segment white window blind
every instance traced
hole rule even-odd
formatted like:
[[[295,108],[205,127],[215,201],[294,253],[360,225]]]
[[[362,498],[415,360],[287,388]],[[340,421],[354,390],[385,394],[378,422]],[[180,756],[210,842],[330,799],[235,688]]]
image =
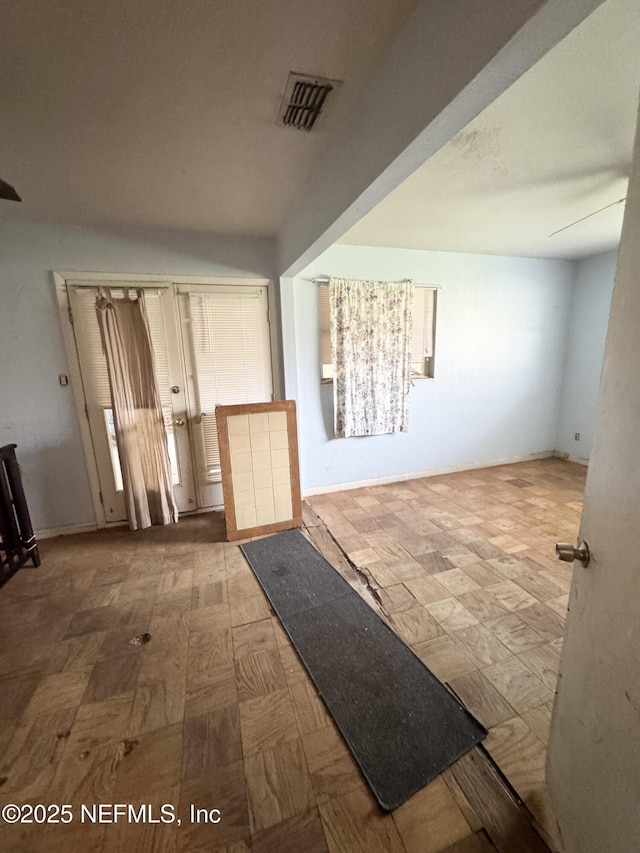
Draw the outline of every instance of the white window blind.
[[[333,378],[332,356],[331,347],[330,313],[329,290],[328,285],[319,285],[319,322],[320,340],[321,360],[322,380],[329,380]]]
[[[414,376],[432,377],[435,339],[435,330],[436,288],[427,286],[415,285],[414,290],[412,313],[411,369]],[[319,327],[322,380],[331,380],[333,376],[331,350],[329,292],[329,285],[319,285]]]
[[[414,291],[412,311],[413,315],[413,326],[411,346],[411,369],[421,375],[429,375],[426,365],[426,360],[433,358],[434,350],[435,290],[427,287],[415,286]]]
[[[161,294],[157,292],[149,292],[145,290],[144,294],[145,304],[154,356],[155,371],[162,407],[166,417],[167,409],[171,420],[172,408],[172,397],[164,321],[161,303]]]
[[[261,288],[242,294],[226,292],[197,294],[192,292],[189,297],[192,342],[196,380],[197,407],[204,416],[201,421],[203,433],[206,476],[210,481],[220,478],[220,461],[215,412],[215,406],[270,401],[272,389],[266,290]]]
[[[71,292],[73,323],[78,346],[82,346],[82,356],[81,360],[83,381],[88,401],[105,409],[111,409],[111,398],[106,361],[104,356],[100,332],[97,319],[95,305],[97,293],[97,288],[76,288]]]

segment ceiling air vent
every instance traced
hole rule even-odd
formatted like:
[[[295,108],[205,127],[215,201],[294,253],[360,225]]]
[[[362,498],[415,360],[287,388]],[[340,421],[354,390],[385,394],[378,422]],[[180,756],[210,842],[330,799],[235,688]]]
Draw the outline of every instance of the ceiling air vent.
[[[289,76],[285,93],[280,109],[279,122],[285,126],[308,131],[317,126],[318,119],[323,111],[329,94],[341,85],[341,81],[332,80],[298,74],[292,72]]]

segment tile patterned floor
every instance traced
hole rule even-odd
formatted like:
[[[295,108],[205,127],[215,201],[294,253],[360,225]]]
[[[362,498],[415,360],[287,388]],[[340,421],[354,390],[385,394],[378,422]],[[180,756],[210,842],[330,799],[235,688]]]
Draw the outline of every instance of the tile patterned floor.
[[[360,573],[364,573],[380,599],[382,610],[397,632],[442,680],[446,681],[490,731],[485,745],[551,838],[557,837],[544,783],[544,766],[572,569],[554,558],[555,541],[575,541],[579,525],[586,469],[555,458],[315,496],[308,500]]]
[[[391,815],[381,814],[236,544],[223,543],[221,517],[201,514],[173,526],[134,533],[119,529],[42,542],[43,567],[21,570],[0,592],[0,804],[70,803],[75,818],[71,824],[0,824],[0,848],[10,851],[117,851],[335,852],[476,853],[492,850],[476,816],[450,774],[444,774]],[[543,825],[553,827],[544,788],[545,749],[571,571],[552,559],[555,540],[576,538],[585,470],[559,460],[545,460],[314,497],[310,504],[369,582],[395,629],[491,730],[486,747]],[[161,804],[172,804],[182,823],[81,822],[81,804],[144,803],[157,820]],[[189,805],[222,813],[218,824],[189,821]],[[149,632],[150,643],[133,646],[131,638]]]

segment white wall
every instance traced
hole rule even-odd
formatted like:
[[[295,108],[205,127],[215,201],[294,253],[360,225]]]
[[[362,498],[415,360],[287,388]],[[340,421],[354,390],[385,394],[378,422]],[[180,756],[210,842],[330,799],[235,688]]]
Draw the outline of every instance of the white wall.
[[[292,282],[284,282],[282,298],[287,396],[298,399],[302,486],[307,489],[516,457],[556,449],[588,456],[616,253],[590,258],[576,265],[565,262],[333,246]],[[94,522],[83,450],[71,390],[59,387],[58,373],[69,373],[51,274],[54,269],[187,275],[274,276],[274,247],[268,240],[232,239],[193,234],[86,229],[2,221],[0,232],[0,444],[16,442],[35,528],[40,530],[87,524]],[[332,386],[320,386],[319,375],[316,286],[306,279],[325,272],[361,278],[404,278],[440,285],[436,380],[417,382],[411,393],[409,434],[362,439],[332,440]],[[575,431],[581,432],[580,453],[572,446]],[[579,274],[572,303],[572,270]],[[564,349],[567,357],[562,386]]]
[[[36,530],[91,524],[94,520],[84,455],[71,389],[59,387],[58,374],[69,373],[51,271],[62,270],[189,275],[220,275],[274,278],[274,246],[269,240],[229,238],[200,234],[78,228],[4,221],[0,225],[0,444],[16,443],[31,515]]]
[[[593,445],[593,432],[610,306],[616,267],[617,252],[610,252],[582,260],[576,264],[575,284],[568,337],[567,354],[558,424],[557,449],[578,458],[589,459]],[[580,440],[575,440],[575,433],[580,433]]]
[[[571,262],[356,247],[338,245],[330,248],[294,279],[293,287],[283,293],[283,300],[294,300],[295,334],[295,360],[288,347],[285,356],[285,381],[288,394],[297,385],[302,485],[305,491],[340,484],[521,457],[555,449],[574,267]],[[332,439],[332,386],[319,384],[317,288],[309,279],[322,273],[358,278],[397,279],[409,277],[418,283],[439,285],[435,380],[418,381],[411,391],[409,433],[337,440]],[[283,313],[291,311],[291,304],[283,304]]]

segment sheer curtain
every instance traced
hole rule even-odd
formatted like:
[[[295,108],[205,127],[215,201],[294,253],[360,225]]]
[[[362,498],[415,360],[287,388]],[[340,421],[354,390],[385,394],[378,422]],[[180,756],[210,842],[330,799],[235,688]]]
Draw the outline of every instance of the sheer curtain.
[[[335,431],[335,437],[364,436],[406,431],[408,426],[408,395],[410,380],[410,347],[412,328],[412,313],[413,285],[411,281],[394,282],[357,281],[331,277],[329,289]]]
[[[132,291],[125,289],[123,298],[115,298],[109,289],[102,289],[96,301],[96,309],[108,370],[114,418],[129,524],[132,529],[145,528],[155,524],[169,524],[178,520],[178,511],[174,500],[167,439],[154,367],[153,352],[142,290]]]

